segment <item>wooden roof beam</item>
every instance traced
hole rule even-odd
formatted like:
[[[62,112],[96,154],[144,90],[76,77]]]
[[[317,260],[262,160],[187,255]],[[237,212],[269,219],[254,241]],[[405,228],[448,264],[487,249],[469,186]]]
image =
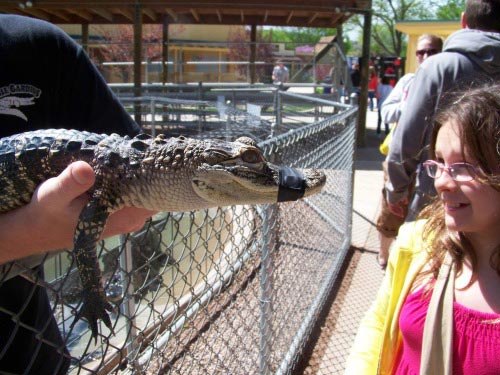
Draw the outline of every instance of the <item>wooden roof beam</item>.
[[[263,23],[266,23],[268,18],[269,12],[268,10],[265,10],[263,19]]]
[[[245,11],[241,10],[240,11],[241,22],[243,23],[245,22],[244,19],[245,17],[244,12]]]
[[[288,16],[286,20],[286,24],[289,24],[293,16],[293,13],[295,12],[291,11]]]
[[[178,16],[176,12],[172,9],[170,8],[166,8],[165,10],[170,17],[176,22],[178,22]]]
[[[62,19],[67,22],[70,22],[70,17],[65,13],[56,9],[47,8],[43,10],[50,14]]]
[[[112,22],[114,18],[113,14],[109,11],[103,8],[91,8],[90,10],[94,13],[103,18],[111,22]]]
[[[156,22],[157,20],[157,16],[155,12],[150,8],[143,8],[143,14],[147,15],[152,21]]]
[[[222,15],[220,11],[218,10],[220,9],[216,9],[216,13],[220,24],[221,22],[222,24]]]
[[[340,22],[338,21],[341,19],[342,15],[341,13],[337,13],[331,17],[331,23],[332,27],[336,27]]]
[[[81,10],[73,8],[66,8],[65,10],[70,13],[75,15],[89,22],[90,22],[93,20],[93,16],[88,12],[84,10]]]
[[[319,13],[315,12],[317,13],[315,13],[307,20],[307,24],[311,24],[319,15]]]
[[[13,7],[9,6],[1,9],[2,13],[13,14],[17,15],[26,16],[25,14],[20,7]]]
[[[44,11],[38,9],[34,9],[30,7],[24,7],[26,8],[22,8],[22,11],[37,18],[47,21],[50,21],[50,15],[48,14]]]
[[[199,15],[195,9],[191,8],[190,11],[194,19],[198,22],[200,22],[200,18]]]
[[[130,21],[133,22],[134,20],[134,15],[131,9],[127,7],[120,7],[114,9],[115,13],[118,13],[122,15]]]

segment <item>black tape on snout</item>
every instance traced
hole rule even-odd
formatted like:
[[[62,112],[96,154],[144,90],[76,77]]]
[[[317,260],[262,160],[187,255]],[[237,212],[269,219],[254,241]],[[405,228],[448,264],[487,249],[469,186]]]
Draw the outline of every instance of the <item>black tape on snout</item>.
[[[280,167],[279,174],[279,183],[278,198],[278,202],[290,201],[294,201],[299,199],[304,196],[306,186],[305,181],[303,174],[299,171],[290,167]]]

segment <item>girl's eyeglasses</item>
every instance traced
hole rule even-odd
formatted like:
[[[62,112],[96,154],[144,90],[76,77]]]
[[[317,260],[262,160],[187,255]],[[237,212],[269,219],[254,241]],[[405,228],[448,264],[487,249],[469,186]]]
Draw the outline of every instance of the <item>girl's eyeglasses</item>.
[[[429,177],[435,179],[440,177],[445,169],[454,181],[462,182],[471,181],[475,179],[478,173],[477,167],[465,162],[455,163],[447,167],[443,164],[432,160],[426,160],[423,164]]]

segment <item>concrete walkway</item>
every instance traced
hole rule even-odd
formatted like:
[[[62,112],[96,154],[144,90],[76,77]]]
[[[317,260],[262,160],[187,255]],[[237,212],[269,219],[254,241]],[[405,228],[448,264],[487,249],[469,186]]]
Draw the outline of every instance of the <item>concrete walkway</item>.
[[[377,263],[378,241],[377,232],[374,225],[378,213],[383,180],[381,164],[384,158],[378,149],[381,140],[375,133],[377,118],[377,112],[367,112],[366,146],[357,150],[355,168],[352,245],[353,251],[349,262],[346,267],[345,274],[337,292],[333,297],[328,310],[323,317],[323,321],[320,328],[316,332],[315,341],[306,349],[308,353],[299,365],[295,374],[319,374],[324,375],[343,374],[345,361],[351,347],[361,319],[375,297],[383,275]]]

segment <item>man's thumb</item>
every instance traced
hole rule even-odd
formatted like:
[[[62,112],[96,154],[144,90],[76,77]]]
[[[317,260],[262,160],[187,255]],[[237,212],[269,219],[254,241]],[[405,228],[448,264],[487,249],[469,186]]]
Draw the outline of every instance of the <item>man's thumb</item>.
[[[58,181],[57,186],[58,194],[62,195],[61,199],[71,200],[79,196],[91,188],[95,181],[95,175],[91,166],[83,161],[78,161],[69,165],[57,178]]]

